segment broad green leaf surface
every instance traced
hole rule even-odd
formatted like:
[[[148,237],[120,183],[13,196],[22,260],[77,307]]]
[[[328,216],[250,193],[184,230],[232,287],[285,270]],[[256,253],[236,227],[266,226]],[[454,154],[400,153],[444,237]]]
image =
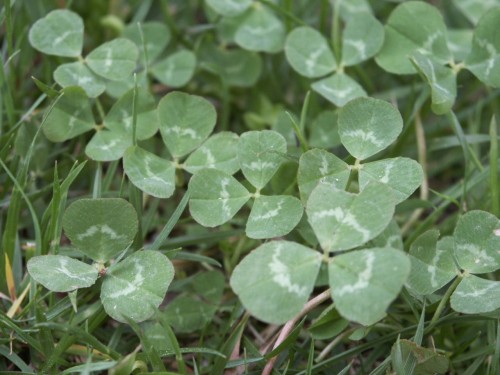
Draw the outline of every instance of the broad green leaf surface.
[[[319,317],[314,320],[307,330],[315,340],[326,340],[334,338],[345,330],[349,325],[349,321],[348,321],[341,317],[337,310],[335,309],[333,304],[332,304],[324,310]]]
[[[301,200],[305,203],[308,199],[311,192],[319,183],[332,186],[342,190],[346,187],[350,172],[349,166],[343,161],[333,154],[321,149],[312,149],[301,155],[299,162],[299,167],[297,177],[297,181],[300,193]]]
[[[220,132],[210,137],[196,150],[188,157],[183,165],[184,169],[193,174],[204,168],[211,169],[217,169],[231,175],[235,173],[239,170],[239,163],[237,155],[239,139],[237,134],[230,132]]]
[[[363,190],[365,186],[374,181],[387,185],[391,189],[396,202],[399,203],[407,199],[421,184],[423,180],[423,170],[419,163],[411,159],[404,157],[396,157],[398,158],[386,159],[368,163],[362,165],[359,171],[359,181],[360,189]]]
[[[260,246],[244,258],[234,270],[230,282],[231,287],[240,299],[244,307],[254,316],[260,320],[275,324],[281,324],[294,317],[303,307],[312,291],[319,269],[322,257],[318,252],[293,242],[283,241],[272,241]]]
[[[216,12],[223,16],[229,17],[233,17],[241,14],[251,6],[253,0],[206,0],[207,4]]]
[[[30,29],[29,34],[29,40],[31,45],[36,49],[46,54],[51,55],[67,57],[76,57],[80,56],[82,49],[84,28],[83,21],[79,15],[71,11],[64,9],[59,9],[50,12],[43,18],[36,21]]]
[[[216,24],[216,29],[218,38],[220,42],[226,45],[235,44],[235,35],[238,29],[242,23],[246,18],[251,11],[252,10],[248,10],[237,16],[231,17],[222,17]]]
[[[356,16],[362,13],[367,13],[372,14],[372,10],[368,0],[339,0],[339,8],[340,14],[343,20],[349,20],[352,16]]]
[[[486,13],[480,20],[474,32],[472,44],[472,49],[465,61],[466,67],[469,70],[479,79],[486,84],[496,88],[500,87],[500,39],[498,36],[498,26],[500,23],[500,6]]]
[[[295,71],[302,75],[310,78],[314,78],[323,76],[334,71],[336,67],[336,63],[335,58],[330,48],[326,39],[316,30],[310,27],[303,26],[295,29],[287,35],[285,46],[285,52],[287,60]]]
[[[455,253],[457,261],[460,267],[465,270],[472,273],[483,273],[492,272],[500,268],[500,220],[496,217],[488,212],[475,210],[467,212],[459,219],[454,231],[455,247]]]
[[[170,324],[177,333],[190,333],[202,329],[205,325],[211,321],[217,309],[217,306],[204,302],[202,298],[188,295],[180,295],[170,302],[169,302],[163,312]]]
[[[401,339],[396,342],[393,346],[391,352],[393,367],[396,360],[396,346],[399,342],[401,357],[405,363],[412,363],[413,360],[415,365],[411,373],[416,375],[437,374],[443,374],[447,373],[449,366],[449,360],[446,355],[437,353],[435,348],[429,349],[416,344],[415,342],[409,340]]]
[[[400,228],[394,218],[387,227],[377,236],[369,242],[369,247],[388,247],[399,250],[404,250],[404,246],[402,238],[402,233]]]
[[[282,22],[273,13],[260,3],[256,3],[256,6],[251,9],[249,14],[245,18],[237,30],[235,36],[235,42],[242,48],[252,51],[258,51],[271,53],[275,53],[282,50],[285,42],[285,28]]]
[[[382,100],[370,98],[359,98],[350,102],[339,111],[338,121],[340,138],[342,143],[349,153],[358,159],[363,160],[386,148],[393,143],[401,132],[403,127],[403,121],[401,116],[397,109],[389,103]]]
[[[250,198],[250,193],[232,176],[220,171],[213,169],[204,169],[195,174],[190,180],[189,185],[190,199],[189,206],[192,217],[200,224],[207,227],[214,227],[222,224],[231,219]]]
[[[76,87],[69,87],[62,90],[62,96],[59,97],[56,104],[46,118],[46,122],[42,129],[45,135],[50,141],[57,142],[62,142],[75,137],[94,128],[94,120],[89,100],[83,89]]]
[[[27,267],[31,277],[48,289],[55,292],[66,292],[81,288],[89,287],[96,282],[98,275],[97,268],[93,266],[71,258],[66,256],[58,255],[44,255],[31,258],[27,263]]]
[[[435,58],[437,62],[444,65],[452,58],[447,46],[446,27],[442,15],[436,7],[421,1],[408,1],[395,8],[389,17],[385,29],[385,38],[383,46],[375,61],[384,69],[389,72],[397,74],[412,74],[416,72],[408,57],[412,55],[417,51],[424,53],[430,54]]]
[[[329,252],[345,250],[360,246],[378,235],[385,229],[392,219],[395,205],[391,190],[382,184],[373,183],[366,186],[364,190],[356,195],[333,187],[329,184],[320,184],[311,192],[306,208],[308,219],[323,249]]]
[[[309,139],[309,146],[312,147],[329,149],[340,145],[340,137],[338,133],[337,116],[336,111],[330,110],[324,110],[313,121],[309,129],[310,138]]]
[[[210,44],[205,47],[203,57],[203,67],[221,76],[229,86],[249,87],[254,85],[260,76],[262,69],[262,60],[259,54],[257,53],[241,49],[235,49],[227,50]]]
[[[299,222],[303,213],[303,206],[299,199],[292,196],[277,195],[279,196],[261,196],[256,198],[247,221],[246,230],[247,237],[258,239],[270,238],[283,236],[292,231]]]
[[[384,28],[380,22],[369,13],[363,12],[349,18],[343,33],[342,50],[342,65],[349,66],[355,65],[372,57],[379,51],[382,46],[384,39]]]
[[[274,131],[268,130],[250,131],[243,133],[240,137],[238,148],[238,157],[241,169],[246,179],[254,186],[258,189],[262,189],[269,181],[277,171],[283,160],[283,156],[287,151],[287,146],[285,138],[280,134]]]
[[[111,108],[103,120],[105,127],[113,131],[123,133],[122,137],[128,137],[132,142],[133,128],[133,112],[134,88],[124,94]],[[157,131],[159,126],[159,122],[156,110],[156,104],[154,98],[147,89],[138,87],[137,92],[137,112],[136,135],[138,140],[143,140],[152,137]]]
[[[469,274],[464,277],[450,298],[450,303],[453,310],[467,314],[477,314],[490,312],[500,308],[500,281],[494,281],[485,279]]]
[[[105,310],[113,319],[126,323],[128,318],[136,322],[144,321],[153,315],[163,300],[174,275],[174,269],[169,259],[164,255],[155,251],[137,251],[126,259],[112,266],[108,269],[103,281],[100,297]]]
[[[409,287],[417,293],[423,295],[431,294],[445,285],[455,277],[459,273],[454,264],[453,253],[453,241],[452,237],[446,237],[439,241],[439,230],[429,230],[417,238],[412,244],[410,250],[411,272],[407,282]]]
[[[93,73],[83,62],[78,61],[78,62],[63,64],[57,67],[57,68],[54,72],[54,80],[63,88],[70,86],[80,86],[90,98],[96,98],[105,91],[106,87],[105,83],[102,78]]]
[[[471,50],[472,46],[473,31],[468,29],[449,29],[447,33],[448,38],[448,47],[453,56],[455,61],[464,61]]]
[[[98,199],[80,199],[71,204],[65,211],[63,219],[63,227],[66,234],[76,248],[92,259],[98,262],[105,262],[111,259],[127,248],[132,242],[136,234],[138,227],[138,223],[137,214],[133,206],[125,200],[120,198],[100,198]]]
[[[311,85],[312,89],[340,108],[353,99],[366,96],[366,92],[357,82],[347,75],[343,73],[337,73],[329,77],[316,82]]]
[[[88,54],[85,59],[89,67],[97,74],[107,79],[116,81],[125,80],[133,71],[136,67],[139,52],[135,44],[130,40],[123,38],[117,38],[101,45]]]
[[[167,198],[171,196],[175,189],[175,167],[172,162],[161,158],[137,146],[133,146],[126,151],[123,158],[123,162],[124,170],[130,181],[142,191],[157,198]]]
[[[123,155],[128,147],[132,146],[132,140],[130,135],[125,133],[122,131],[109,131],[105,129],[102,129],[96,132],[85,148],[85,154],[92,159],[98,161],[111,161],[120,159]]]
[[[164,311],[165,316],[172,325],[176,332],[189,333],[201,329],[212,320],[213,316],[217,309],[221,299],[226,283],[224,276],[219,271],[211,271],[196,274],[190,281],[186,288],[187,293],[179,296],[172,301],[168,303]]]
[[[389,248],[375,248],[363,250],[354,251],[334,257],[330,262],[328,271],[332,297],[339,312],[344,318],[367,326],[375,323],[384,317],[387,309],[390,304],[398,295],[410,272],[410,261],[404,252]]]
[[[199,96],[191,95],[180,92],[171,92],[162,98],[158,105],[158,113],[160,124],[160,132],[164,142],[173,157],[179,158],[189,153],[200,146],[211,133],[216,123],[216,112],[214,106],[207,100]]]
[[[144,89],[148,88],[149,80],[146,74],[146,71],[140,71],[133,74],[121,81],[114,81],[106,80],[106,93],[114,98],[121,98],[128,91],[134,88],[137,81],[137,86]]]
[[[410,58],[415,67],[424,79],[429,85],[431,90],[432,108],[433,112],[437,114],[446,114],[451,110],[455,100],[457,92],[456,81],[456,75],[453,70],[440,64],[429,55],[425,55],[418,52],[415,52]]]
[[[182,50],[173,54],[152,66],[150,70],[153,75],[157,80],[166,85],[174,88],[184,86],[193,76],[196,66],[196,57],[193,52],[186,50]]]
[[[147,53],[147,66],[161,54],[168,44],[171,38],[171,34],[170,31],[166,25],[160,22],[153,21],[151,22],[129,24],[124,30],[122,36],[134,42],[139,52],[139,60],[143,64],[146,62],[145,53]]]
[[[481,17],[489,11],[496,7],[500,6],[500,0],[453,0],[453,4],[462,12],[465,17],[467,17],[472,24],[477,24]]]

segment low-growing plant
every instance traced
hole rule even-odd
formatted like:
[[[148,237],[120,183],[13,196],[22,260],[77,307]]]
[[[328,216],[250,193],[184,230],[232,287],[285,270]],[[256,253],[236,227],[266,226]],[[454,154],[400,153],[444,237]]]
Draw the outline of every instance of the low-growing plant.
[[[368,374],[500,373],[500,209],[497,119],[498,115],[500,1],[457,0],[432,4],[420,1],[392,2],[346,1],[203,0],[90,3],[41,1],[34,9],[25,2],[5,1],[0,16],[5,41],[2,46],[0,129],[0,208],[1,247],[0,310],[0,371],[28,373],[104,373],[221,374],[225,373]]]

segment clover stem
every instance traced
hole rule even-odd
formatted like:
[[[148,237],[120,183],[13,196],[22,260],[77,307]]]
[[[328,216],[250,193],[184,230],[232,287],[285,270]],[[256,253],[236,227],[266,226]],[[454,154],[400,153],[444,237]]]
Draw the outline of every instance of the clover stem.
[[[297,322],[305,315],[307,314],[322,303],[327,300],[331,297],[331,290],[327,289],[306,303],[302,310],[292,319],[285,323],[273,347],[273,350],[277,348],[288,336],[292,331]],[[271,375],[273,367],[278,357],[274,357],[269,359],[262,373],[264,375]]]
[[[429,328],[434,326],[441,315],[451,295],[461,281],[463,277],[462,275],[459,275],[453,282],[447,290],[445,294],[441,300],[431,320]]]

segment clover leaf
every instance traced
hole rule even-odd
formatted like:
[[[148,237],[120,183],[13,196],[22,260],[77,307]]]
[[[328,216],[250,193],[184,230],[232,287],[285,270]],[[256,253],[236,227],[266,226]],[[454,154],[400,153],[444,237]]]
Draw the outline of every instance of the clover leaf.
[[[358,322],[364,325],[369,325],[373,324],[385,316],[387,307],[398,295],[410,272],[410,261],[404,252],[389,248],[373,248],[362,250],[354,251],[334,257],[329,263],[328,270],[332,297],[340,314],[347,319]]]
[[[262,245],[255,249],[240,262],[233,272],[230,282],[231,287],[239,297],[245,307],[257,318],[266,322],[277,324],[282,324],[296,315],[303,307],[312,291],[321,263],[321,254],[311,249],[293,242],[285,241],[273,241]]]

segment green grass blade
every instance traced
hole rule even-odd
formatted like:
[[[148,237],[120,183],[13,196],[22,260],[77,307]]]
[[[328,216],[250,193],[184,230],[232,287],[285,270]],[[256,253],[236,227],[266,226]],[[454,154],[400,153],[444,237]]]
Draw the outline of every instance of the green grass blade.
[[[493,116],[490,123],[490,127],[489,131],[490,135],[490,150],[489,154],[490,168],[490,179],[491,205],[491,213],[498,217],[500,214],[500,197],[499,184],[498,161],[498,133],[497,124],[495,116]]]
[[[151,250],[158,250],[165,240],[166,240],[181,216],[187,205],[189,200],[189,192],[186,192],[181,200],[179,204],[169,219],[162,230],[158,235],[151,246],[148,248]]]

